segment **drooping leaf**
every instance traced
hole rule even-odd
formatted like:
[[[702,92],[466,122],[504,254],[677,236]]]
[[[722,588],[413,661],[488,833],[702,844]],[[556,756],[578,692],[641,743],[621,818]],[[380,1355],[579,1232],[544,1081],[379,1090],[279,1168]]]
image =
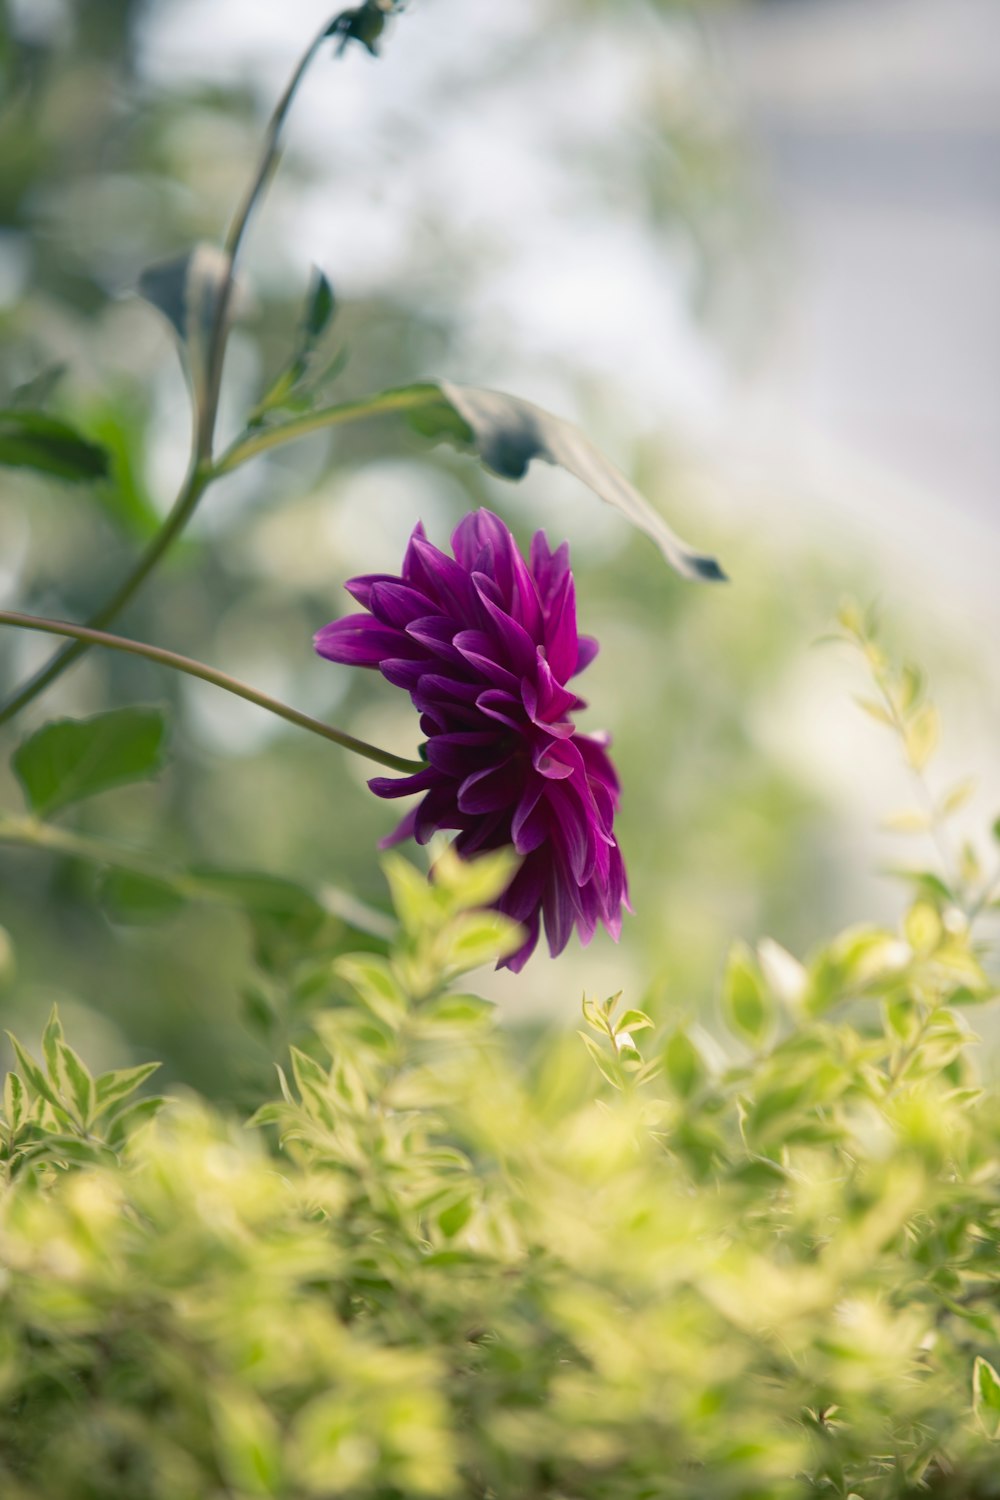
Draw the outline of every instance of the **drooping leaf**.
[[[10,467],[26,468],[73,483],[91,482],[105,478],[108,474],[109,458],[106,449],[84,437],[75,427],[61,419],[40,412],[9,408],[0,411],[0,464]]]
[[[230,271],[229,258],[216,246],[202,242],[183,255],[147,268],[139,278],[139,292],[165,315],[179,337],[196,396],[204,392],[211,344],[215,333],[220,297]]]
[[[167,729],[166,718],[159,709],[133,707],[109,711],[84,720],[63,720],[47,724],[19,746],[11,762],[33,812],[44,818],[76,802],[119,785],[151,777],[163,766]]]
[[[460,386],[444,381],[415,388],[427,391],[427,402],[409,411],[410,424],[424,436],[475,449],[485,466],[503,478],[521,480],[532,460],[539,459],[565,469],[607,503],[615,507],[657,544],[667,561],[685,578],[721,582],[726,576],[716,559],[698,552],[680,539],[618,468],[574,424],[553,415],[527,401],[490,390]]]

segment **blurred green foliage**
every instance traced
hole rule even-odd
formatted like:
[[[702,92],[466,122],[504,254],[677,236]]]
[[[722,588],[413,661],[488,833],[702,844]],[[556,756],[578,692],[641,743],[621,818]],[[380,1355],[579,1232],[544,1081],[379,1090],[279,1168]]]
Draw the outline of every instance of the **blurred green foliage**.
[[[971,924],[948,893],[918,897],[899,930],[847,930],[803,964],[773,944],[733,954],[723,989],[724,1033],[710,1046],[686,1029],[658,1032],[645,1013],[587,999],[584,1040],[551,1038],[520,1062],[484,1002],[450,988],[469,969],[519,942],[509,923],[480,909],[511,877],[504,853],[472,865],[444,858],[434,885],[398,856],[386,867],[401,927],[387,955],[347,954],[328,965],[314,996],[313,1028],[248,1129],[192,1097],[117,1113],[141,1072],[91,1078],[52,1017],[38,1064],[20,1047],[1,1122],[0,1477],[11,1500],[248,1497],[580,1496],[580,1500],[806,1500],[806,1496],[978,1500],[995,1495],[1000,1417],[997,1172],[1000,1101],[977,1079],[966,1009],[992,997]]]

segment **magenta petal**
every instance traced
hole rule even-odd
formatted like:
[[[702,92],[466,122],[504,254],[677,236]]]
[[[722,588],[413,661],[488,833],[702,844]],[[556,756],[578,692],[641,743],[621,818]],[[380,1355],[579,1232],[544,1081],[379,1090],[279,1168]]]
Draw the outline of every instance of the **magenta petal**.
[[[565,684],[597,654],[596,641],[577,634],[575,591],[566,544],[553,551],[543,533],[536,534],[526,563],[506,525],[482,509],[460,522],[452,539],[454,557],[437,550],[416,526],[399,577],[377,573],[350,580],[349,590],[366,612],[326,626],[316,637],[317,651],[336,661],[380,669],[387,681],[406,690],[419,714],[427,765],[411,776],[372,778],[371,789],[383,798],[419,797],[384,846],[412,838],[424,843],[439,829],[455,830],[454,847],[463,858],[513,844],[522,862],[496,906],[524,925],[526,941],[503,965],[517,972],[534,950],[543,924],[552,954],[560,953],[574,931],[586,943],[601,922],[616,937],[628,902],[627,878],[613,828],[620,790],[605,736],[578,734],[572,717],[584,704]]]
[[[314,637],[314,645],[318,654],[328,659],[342,664],[376,668],[384,657],[406,655],[406,638],[401,632],[376,622],[366,615],[351,615],[335,621],[323,627]]]

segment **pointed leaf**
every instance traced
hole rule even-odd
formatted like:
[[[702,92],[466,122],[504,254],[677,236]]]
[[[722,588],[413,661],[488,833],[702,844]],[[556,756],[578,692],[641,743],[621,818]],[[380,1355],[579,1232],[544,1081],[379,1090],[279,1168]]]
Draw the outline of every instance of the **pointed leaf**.
[[[139,290],[142,296],[161,311],[174,328],[180,340],[196,396],[199,401],[205,389],[211,344],[214,337],[220,296],[230,271],[230,262],[224,252],[209,244],[199,244],[183,255],[148,268],[140,277]]]
[[[410,413],[411,425],[428,437],[474,448],[485,465],[499,476],[515,480],[522,478],[533,458],[564,468],[605,502],[615,507],[655,542],[670,565],[688,579],[723,581],[726,575],[716,560],[689,547],[673,531],[617,467],[574,425],[524,400],[489,390],[441,382],[427,385],[428,403]]]
[[[102,1075],[96,1080],[95,1089],[96,1108],[98,1117],[119,1104],[139,1088],[161,1065],[157,1062],[113,1071]]]
[[[109,467],[109,456],[104,448],[82,436],[76,428],[61,419],[39,412],[16,409],[0,409],[0,465],[25,468],[73,483],[90,482],[106,478]]]
[[[73,803],[125,783],[152,777],[163,765],[167,725],[162,711],[150,708],[124,708],[81,720],[61,720],[46,725],[18,747],[11,762],[33,812],[44,818]]]

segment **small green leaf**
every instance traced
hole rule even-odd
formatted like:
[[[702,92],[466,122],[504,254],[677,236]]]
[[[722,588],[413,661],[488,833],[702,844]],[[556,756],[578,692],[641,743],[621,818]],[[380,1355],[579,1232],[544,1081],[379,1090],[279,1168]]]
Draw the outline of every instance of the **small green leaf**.
[[[105,872],[101,879],[98,892],[100,901],[107,915],[112,922],[122,925],[149,925],[167,920],[184,907],[186,901],[168,881],[126,870],[115,869]]]
[[[15,1136],[28,1115],[30,1104],[24,1085],[19,1075],[14,1072],[8,1072],[5,1079],[4,1090],[4,1112],[11,1139]]]
[[[976,791],[977,785],[976,779],[970,777],[959,782],[945,795],[941,803],[941,814],[945,817],[950,817],[967,804]]]
[[[855,695],[854,700],[858,707],[862,709],[866,714],[877,722],[891,728],[895,728],[895,721],[891,712],[880,700],[859,695]]]
[[[80,1124],[85,1128],[89,1125],[94,1105],[94,1081],[85,1065],[72,1048],[64,1042],[60,1042],[58,1049],[59,1064],[58,1075],[62,1097],[73,1106]]]
[[[940,733],[940,723],[937,711],[933,704],[928,703],[924,705],[908,724],[905,733],[905,744],[907,757],[911,765],[918,771],[924,769],[931,759],[938,744]]]
[[[151,777],[163,766],[167,727],[163,712],[150,708],[123,708],[81,720],[61,720],[46,725],[18,747],[11,762],[33,812],[44,818],[78,801],[126,783]]]
[[[163,1097],[151,1096],[139,1100],[114,1114],[109,1127],[107,1136],[108,1144],[116,1149],[120,1148],[137,1130],[154,1118],[167,1102]]]
[[[524,939],[523,929],[509,917],[494,911],[465,913],[449,924],[442,935],[442,961],[449,969],[462,973],[486,963],[494,962],[516,951]]]
[[[595,1040],[584,1032],[578,1032],[587,1050],[598,1069],[607,1081],[617,1090],[621,1090],[623,1086],[621,1073],[615,1059],[611,1058]]]
[[[773,1023],[773,1008],[749,950],[742,943],[734,948],[729,959],[723,985],[723,1008],[727,1023],[731,1030],[756,1047],[763,1042]]]
[[[49,1103],[64,1117],[65,1112],[55,1090],[40,1067],[12,1033],[6,1033],[13,1048],[21,1074],[34,1093]]]
[[[339,958],[334,965],[334,973],[347,983],[375,1016],[393,1029],[398,1027],[407,1009],[406,997],[396,979],[387,960],[374,955],[360,954]]]
[[[0,410],[0,464],[10,467],[22,467],[73,483],[90,482],[106,478],[109,468],[109,456],[103,447],[85,438],[67,422],[44,414],[16,409]]]
[[[655,1023],[645,1012],[637,1009],[629,1009],[615,1020],[615,1029],[618,1033],[622,1031],[631,1032],[653,1027]]]
[[[59,1047],[65,1038],[58,1011],[58,1007],[53,1005],[42,1038],[42,1048],[49,1077],[53,1084],[58,1086],[59,1068]]]
[[[1000,1437],[1000,1377],[991,1363],[982,1356],[976,1356],[973,1369],[973,1409],[988,1437],[995,1440]]]
[[[707,1075],[706,1067],[698,1049],[684,1030],[678,1030],[668,1040],[663,1050],[663,1063],[666,1076],[677,1095],[686,1101],[701,1087]]]
[[[419,1014],[421,1021],[445,1028],[457,1027],[461,1028],[491,1022],[496,1018],[496,1006],[476,996],[465,994],[446,994],[421,1007]]]
[[[98,1117],[120,1104],[139,1088],[161,1065],[155,1062],[113,1071],[99,1076],[95,1084],[96,1113]]]

